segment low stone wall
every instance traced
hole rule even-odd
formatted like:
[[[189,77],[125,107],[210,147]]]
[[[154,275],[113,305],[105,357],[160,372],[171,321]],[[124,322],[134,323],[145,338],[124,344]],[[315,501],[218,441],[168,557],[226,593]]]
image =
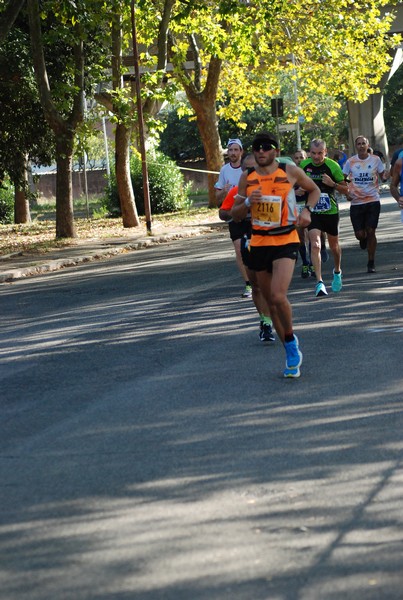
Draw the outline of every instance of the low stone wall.
[[[39,199],[50,201],[55,199],[56,195],[56,173],[47,173],[39,175],[38,180],[34,187],[39,193]],[[107,179],[106,170],[89,170],[87,173],[87,179],[88,193],[90,196],[95,195],[102,195],[107,185]],[[85,185],[84,174],[81,172],[74,171],[72,175],[73,195],[74,200],[86,197],[85,196]]]
[[[186,182],[191,182],[193,185],[193,190],[208,190],[208,179],[206,171],[207,167],[205,161],[199,160],[201,161],[189,161],[181,163],[177,163],[182,172]]]
[[[208,190],[208,182],[205,161],[189,161],[178,164],[186,182],[192,182],[193,186],[193,190]],[[55,199],[56,193],[56,173],[46,173],[38,175],[38,181],[34,186],[35,191],[39,191],[39,199],[50,201]],[[98,195],[102,195],[107,185],[107,177],[106,170],[88,170],[87,177],[88,192],[89,196]],[[74,171],[72,175],[73,195],[74,200],[85,197],[84,173],[80,172]]]

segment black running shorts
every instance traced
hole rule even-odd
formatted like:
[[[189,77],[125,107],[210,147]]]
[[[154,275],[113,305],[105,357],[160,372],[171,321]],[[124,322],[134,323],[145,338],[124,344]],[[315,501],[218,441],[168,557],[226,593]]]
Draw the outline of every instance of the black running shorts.
[[[376,229],[378,225],[381,208],[380,200],[368,203],[350,206],[350,217],[353,228],[355,232],[368,229]]]
[[[250,239],[245,236],[241,239],[241,255],[243,263],[248,269],[253,270],[251,258],[250,253]]]
[[[250,246],[250,269],[257,271],[265,271],[272,273],[274,261],[283,258],[289,258],[295,261],[297,260],[300,243],[292,243],[280,246]]]
[[[251,224],[250,220],[242,220],[244,221],[237,222],[233,221],[229,222],[229,229],[230,237],[233,242],[238,239],[242,239],[245,234],[250,236]]]
[[[311,222],[308,227],[308,231],[311,231],[313,229],[318,229],[321,231],[333,236],[338,236],[339,232],[339,213],[334,214],[330,214],[318,213],[313,212],[311,215]]]

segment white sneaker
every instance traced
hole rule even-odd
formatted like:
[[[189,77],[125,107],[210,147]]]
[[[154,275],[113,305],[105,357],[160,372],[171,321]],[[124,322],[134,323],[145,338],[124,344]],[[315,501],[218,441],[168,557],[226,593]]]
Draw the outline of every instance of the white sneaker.
[[[251,298],[252,296],[252,288],[250,285],[246,285],[244,292],[243,292],[241,297],[244,298]]]
[[[319,281],[316,286],[315,292],[315,296],[317,297],[326,296],[328,295],[325,284],[324,285],[323,281]]]

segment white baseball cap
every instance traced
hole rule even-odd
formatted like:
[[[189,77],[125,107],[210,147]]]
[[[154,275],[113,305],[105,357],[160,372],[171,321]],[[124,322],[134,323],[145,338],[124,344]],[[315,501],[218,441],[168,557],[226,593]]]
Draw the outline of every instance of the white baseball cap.
[[[237,138],[232,138],[234,139],[229,139],[229,140],[227,144],[227,148],[228,148],[233,144],[238,144],[242,150],[243,148],[243,146],[241,140]]]

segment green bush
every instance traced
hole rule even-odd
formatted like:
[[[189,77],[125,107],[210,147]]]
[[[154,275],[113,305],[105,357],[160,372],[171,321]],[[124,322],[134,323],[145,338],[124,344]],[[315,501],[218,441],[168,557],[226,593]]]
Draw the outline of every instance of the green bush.
[[[173,161],[161,152],[157,151],[147,156],[150,204],[152,214],[161,214],[180,210],[188,206],[190,187],[185,181],[181,171]],[[144,194],[142,168],[141,158],[136,154],[131,157],[130,168],[133,188],[135,196],[136,205],[139,215],[145,215],[144,202]],[[117,191],[116,176],[112,171],[111,176],[111,182],[107,189],[104,204],[111,216],[121,215],[120,205]]]
[[[0,183],[0,224],[8,224],[13,223],[14,217],[14,190],[12,186],[7,182],[4,181]]]

